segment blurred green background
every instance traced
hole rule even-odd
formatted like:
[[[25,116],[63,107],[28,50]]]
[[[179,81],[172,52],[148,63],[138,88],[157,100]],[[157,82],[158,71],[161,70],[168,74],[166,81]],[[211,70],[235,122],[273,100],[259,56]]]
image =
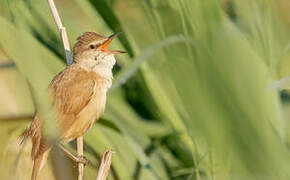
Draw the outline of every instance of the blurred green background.
[[[87,31],[93,31],[108,36],[114,32],[124,32],[112,43],[111,48],[126,50],[128,54],[117,56],[118,64],[114,70],[114,83],[108,95],[108,101],[105,113],[95,126],[85,135],[85,153],[91,163],[85,167],[85,179],[95,179],[101,155],[107,149],[115,149],[109,179],[125,179],[147,180],[156,179],[193,180],[290,179],[290,122],[290,111],[288,89],[290,85],[290,16],[289,12],[290,4],[289,0],[54,0],[58,9],[72,46],[78,36]],[[17,139],[23,130],[29,125],[36,107],[41,108],[42,97],[51,79],[65,67],[65,56],[60,38],[46,0],[0,0],[0,175],[0,179],[29,179],[32,168],[30,153],[31,144],[25,145],[22,153]],[[60,179],[76,179],[77,166],[56,149],[39,176],[41,180]],[[66,146],[75,153],[75,142]]]

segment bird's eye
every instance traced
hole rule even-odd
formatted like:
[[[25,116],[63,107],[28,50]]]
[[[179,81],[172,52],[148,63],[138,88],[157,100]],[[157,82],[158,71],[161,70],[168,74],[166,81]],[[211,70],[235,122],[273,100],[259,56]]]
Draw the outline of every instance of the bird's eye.
[[[94,49],[96,47],[94,45],[90,45],[90,49]]]

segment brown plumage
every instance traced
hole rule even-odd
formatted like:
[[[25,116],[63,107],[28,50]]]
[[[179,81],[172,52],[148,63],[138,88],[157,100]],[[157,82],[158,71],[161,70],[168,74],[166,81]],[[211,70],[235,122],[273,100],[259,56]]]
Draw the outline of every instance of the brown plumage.
[[[56,122],[60,132],[58,141],[66,143],[82,135],[93,125],[93,123],[98,119],[105,109],[106,97],[106,93],[112,82],[112,73],[111,71],[115,63],[114,55],[118,53],[122,53],[122,51],[108,51],[107,46],[115,36],[114,34],[108,38],[92,32],[87,32],[78,38],[77,42],[74,47],[74,60],[73,64],[69,66],[59,73],[52,81],[49,87],[50,93],[53,100],[53,105],[57,112],[57,117]],[[36,180],[39,172],[45,163],[52,146],[43,135],[42,131],[43,129],[42,122],[38,113],[36,113],[30,126],[24,134],[24,137],[31,137],[33,146],[31,153],[34,164],[31,180]]]

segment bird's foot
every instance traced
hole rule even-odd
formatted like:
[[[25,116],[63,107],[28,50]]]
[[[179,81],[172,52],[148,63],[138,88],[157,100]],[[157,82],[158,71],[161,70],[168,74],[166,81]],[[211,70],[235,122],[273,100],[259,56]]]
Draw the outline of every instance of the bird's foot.
[[[58,147],[72,160],[77,163],[81,163],[85,165],[84,166],[88,164],[89,162],[89,160],[85,158],[87,157],[83,156],[76,156],[71,153],[66,149],[62,146],[64,145],[58,144]]]
[[[88,164],[89,163],[88,159],[84,156],[77,156],[76,159],[76,163],[80,163],[84,164],[84,166]]]

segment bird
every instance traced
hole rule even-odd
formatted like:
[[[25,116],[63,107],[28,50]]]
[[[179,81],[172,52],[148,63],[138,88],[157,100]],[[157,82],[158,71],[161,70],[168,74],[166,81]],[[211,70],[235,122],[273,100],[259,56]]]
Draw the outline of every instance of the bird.
[[[52,105],[55,110],[56,116],[56,126],[58,127],[59,133],[57,139],[60,147],[71,159],[85,163],[83,157],[76,157],[69,153],[61,144],[67,143],[81,136],[89,130],[97,119],[99,119],[105,108],[107,92],[112,84],[113,75],[112,70],[116,63],[115,54],[125,53],[124,51],[116,50],[110,50],[107,48],[110,43],[119,33],[116,33],[108,37],[106,37],[94,32],[86,32],[78,37],[73,49],[73,62],[54,77],[49,86],[49,95],[52,100]],[[23,139],[31,138],[32,142],[32,147],[31,154],[33,161],[33,168],[31,178],[31,180],[36,180],[39,173],[45,163],[53,145],[43,133],[45,127],[40,114],[37,110],[30,125],[23,134]]]

